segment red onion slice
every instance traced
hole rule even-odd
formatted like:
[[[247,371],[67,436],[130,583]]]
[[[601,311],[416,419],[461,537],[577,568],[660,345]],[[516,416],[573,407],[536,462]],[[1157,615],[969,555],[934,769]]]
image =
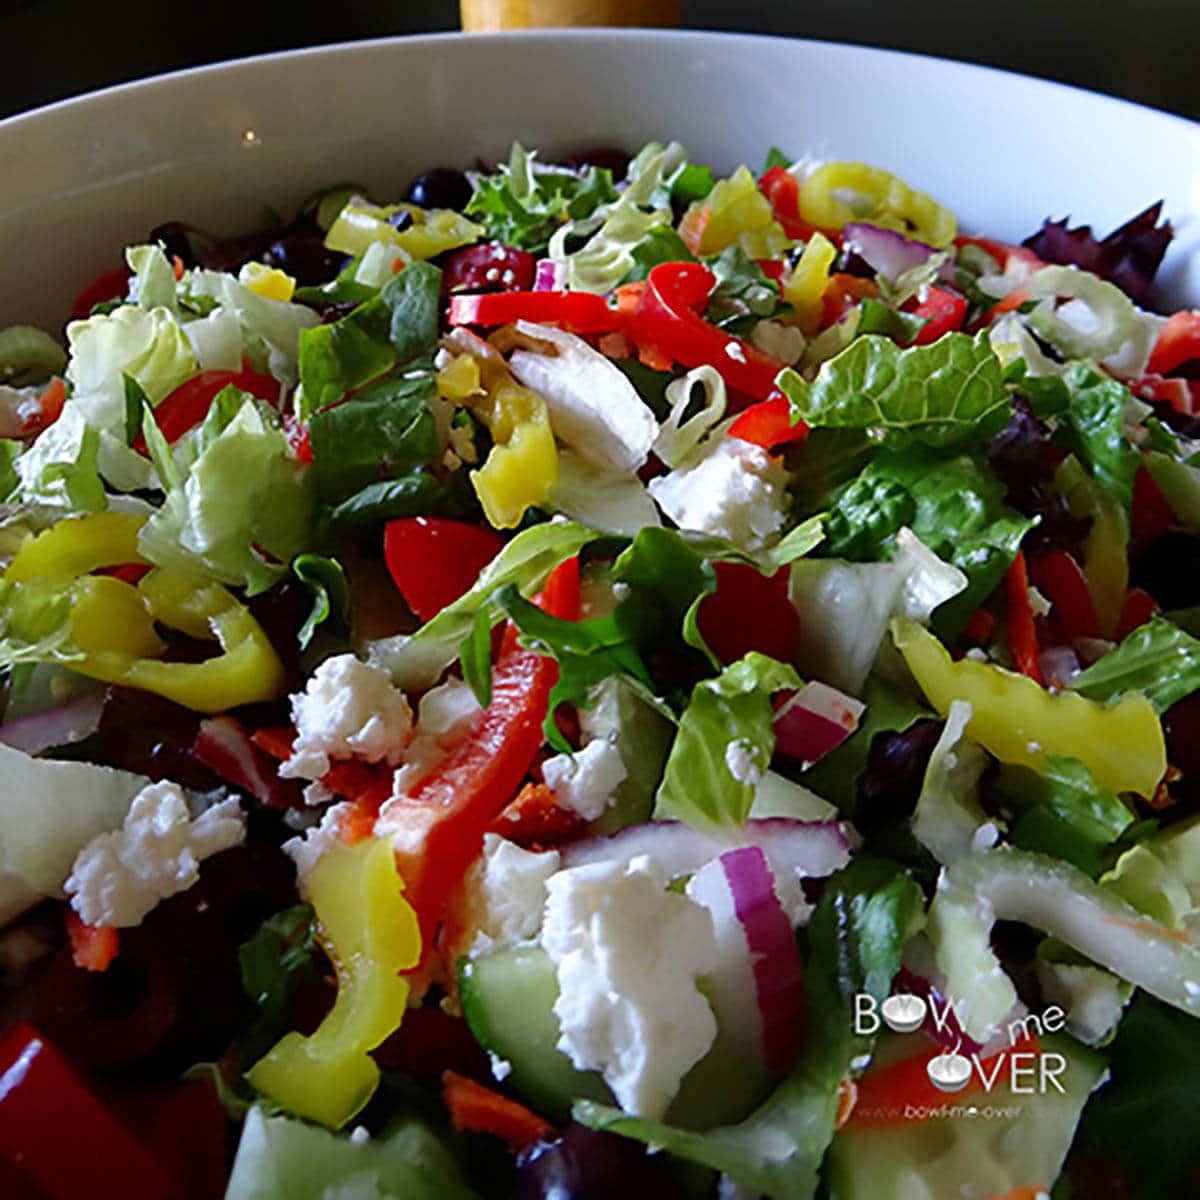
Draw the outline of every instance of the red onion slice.
[[[36,755],[55,747],[68,745],[83,740],[98,731],[106,694],[104,689],[98,689],[84,694],[59,707],[18,718],[0,725],[0,742],[30,755]]]
[[[792,1066],[803,1039],[806,1009],[802,966],[791,924],[776,894],[773,874],[761,847],[747,846],[727,852],[696,873],[688,887],[688,896],[707,908],[712,916],[722,961],[713,979],[713,1002],[724,1033],[742,1043],[744,1050],[769,1071],[784,1073]],[[753,1013],[746,1000],[753,995],[755,1002]]]
[[[819,682],[811,682],[793,694],[779,709],[774,719],[776,750],[784,756],[809,764],[814,763],[839,745],[856,731],[865,706],[862,702],[834,688]]]
[[[926,263],[937,251],[934,247],[906,237],[895,231],[864,223],[849,223],[842,230],[844,248],[856,253],[878,273],[894,283],[902,274]]]
[[[810,878],[826,877],[849,863],[850,847],[843,827],[838,822],[804,822],[783,818],[749,820],[743,828],[724,839],[703,833],[679,821],[659,821],[630,826],[610,837],[595,837],[569,844],[562,849],[562,866],[574,867],[596,862],[627,864],[638,856],[648,856],[672,878],[694,873],[710,861],[739,846],[756,846],[762,849],[773,872],[783,877],[789,873]]]
[[[299,780],[280,778],[277,773],[278,763],[253,743],[240,723],[231,716],[219,716],[202,721],[193,746],[195,757],[233,787],[243,790],[268,806],[279,809],[304,806],[303,791]]]
[[[539,259],[536,265],[533,291],[560,291],[565,289],[566,283],[566,263],[551,259]]]

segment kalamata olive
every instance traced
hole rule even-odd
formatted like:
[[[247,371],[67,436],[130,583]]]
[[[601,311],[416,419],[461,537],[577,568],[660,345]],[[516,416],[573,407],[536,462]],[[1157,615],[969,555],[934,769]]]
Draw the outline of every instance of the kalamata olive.
[[[1174,529],[1155,540],[1134,563],[1131,574],[1131,584],[1148,592],[1164,610],[1190,607],[1200,603],[1200,535],[1186,530]]]
[[[906,732],[877,733],[870,746],[866,769],[858,782],[858,799],[855,817],[856,826],[864,833],[874,832],[893,821],[910,815],[914,810],[930,757],[942,730],[942,722],[927,719],[915,722]]]
[[[191,239],[192,228],[181,222],[171,221],[157,226],[149,232],[147,242],[161,244],[168,257],[178,257],[186,269],[196,266],[196,258]]]
[[[627,173],[630,157],[626,151],[620,148],[611,146],[595,146],[580,149],[572,152],[561,159],[562,164],[577,169],[590,166],[609,169],[614,180],[619,182],[624,179]]]
[[[262,261],[267,265],[283,271],[291,276],[302,286],[312,286],[331,280],[337,273],[344,257],[326,248],[321,237],[312,234],[288,234],[273,242],[262,255]]]
[[[401,209],[388,215],[385,222],[398,232],[401,232],[409,228],[413,225],[413,219],[412,212],[406,209]]]
[[[639,1143],[613,1134],[598,1132],[573,1123],[555,1141],[536,1144],[523,1152],[518,1160],[518,1177],[512,1200],[607,1200],[618,1195],[624,1200],[683,1200],[687,1193],[673,1177],[666,1162],[648,1155]]]
[[[533,255],[498,242],[488,242],[454,251],[445,256],[441,263],[443,274],[443,291],[468,292],[526,291],[532,288],[536,265]]]
[[[450,209],[462,212],[472,196],[473,188],[463,172],[453,168],[437,167],[416,177],[409,183],[404,199],[425,209]]]

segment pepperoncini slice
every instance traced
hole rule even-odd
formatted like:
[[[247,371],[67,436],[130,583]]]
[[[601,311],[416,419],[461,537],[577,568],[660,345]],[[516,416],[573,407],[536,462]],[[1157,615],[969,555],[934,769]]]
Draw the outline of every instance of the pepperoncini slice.
[[[142,593],[135,587],[116,578],[105,576],[84,576],[72,585],[73,601],[70,612],[70,623],[73,642],[87,656],[99,654],[135,658],[153,657],[162,654],[166,647],[155,631],[155,623]],[[73,663],[80,670],[87,666]]]
[[[475,358],[469,354],[458,354],[439,370],[436,377],[437,392],[445,399],[460,403],[483,393],[479,364]]]
[[[957,231],[955,215],[927,195],[914,189],[888,171],[857,162],[830,162],[816,169],[801,186],[799,203],[802,218],[811,225],[828,230],[839,229],[848,222],[861,221],[893,230],[942,250],[951,244]]]
[[[965,732],[1001,761],[1042,770],[1047,754],[1076,758],[1086,765],[1097,785],[1115,792],[1130,791],[1151,797],[1167,769],[1163,729],[1150,702],[1141,694],[1127,694],[1107,708],[1072,692],[1050,693],[1031,679],[991,664],[966,658],[955,662],[937,638],[913,621],[897,617],[892,623],[892,636],[918,684],[935,709],[944,717],[955,699],[968,702],[973,710]]]
[[[138,549],[138,534],[147,518],[116,512],[102,512],[86,516],[64,519],[24,543],[9,565],[4,576],[7,581],[21,583],[37,579],[49,581],[68,581],[100,568],[145,562]]]
[[[783,287],[782,297],[794,308],[794,323],[807,335],[814,334],[819,326],[822,313],[822,299],[830,277],[830,270],[837,256],[837,247],[821,233],[814,233]]]
[[[693,252],[699,256],[718,253],[737,243],[752,258],[773,258],[792,243],[776,219],[770,203],[760,190],[748,168],[743,165],[729,178],[718,182],[706,198],[693,204],[681,223],[681,232]]]
[[[352,847],[338,842],[319,859],[309,877],[309,896],[320,924],[320,938],[338,973],[338,994],[334,1006],[311,1037],[289,1032],[246,1075],[253,1086],[292,1112],[335,1129],[342,1127],[366,1105],[377,1087],[380,1071],[368,1053],[399,1027],[407,1004],[409,985],[400,973],[418,964],[421,945],[417,916],[402,894],[403,887],[389,840],[370,838]]]
[[[239,282],[243,283],[249,290],[266,299],[288,302],[292,300],[297,280],[280,269],[268,267],[262,263],[250,262],[243,266],[239,275]]]
[[[378,243],[397,248],[412,259],[427,260],[445,251],[478,241],[484,231],[481,227],[460,214],[448,209],[426,210],[416,205],[405,203],[379,207],[371,205],[350,203],[343,208],[326,235],[325,244],[328,249],[356,256],[365,253],[371,244]]]

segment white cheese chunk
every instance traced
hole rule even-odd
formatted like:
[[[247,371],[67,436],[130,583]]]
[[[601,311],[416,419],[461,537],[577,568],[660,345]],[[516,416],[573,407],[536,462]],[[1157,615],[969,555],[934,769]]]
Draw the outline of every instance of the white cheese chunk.
[[[64,886],[73,907],[86,924],[121,927],[138,926],[159,901],[188,889],[198,880],[200,861],[241,843],[245,837],[245,818],[237,798],[230,798],[206,810],[192,820],[183,791],[175,784],[165,781],[146,785],[135,798],[120,830],[96,836],[79,854]]]
[[[647,1118],[662,1117],[677,1092],[683,1076],[712,1047],[717,1021],[695,981],[715,968],[719,952],[709,912],[685,896],[665,890],[667,881],[647,857],[636,858],[628,864],[597,863],[561,871],[550,877],[541,942],[555,965],[560,994],[553,1008],[561,1026],[558,1047],[579,1069],[599,1069],[624,1111]]]
[[[613,793],[628,774],[616,744],[606,739],[592,740],[574,755],[562,754],[547,759],[543,765],[543,779],[554,792],[559,805],[590,821],[599,818],[613,801]]]

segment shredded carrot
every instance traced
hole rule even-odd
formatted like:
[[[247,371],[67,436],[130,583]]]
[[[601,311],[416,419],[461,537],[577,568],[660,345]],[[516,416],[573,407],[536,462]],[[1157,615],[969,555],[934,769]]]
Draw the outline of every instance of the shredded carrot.
[[[546,785],[529,783],[497,816],[489,830],[519,845],[526,846],[533,844],[552,845],[570,840],[581,832],[586,823],[577,814],[559,805],[552,789]]]
[[[835,1121],[835,1130],[841,1129],[851,1117],[858,1100],[858,1088],[856,1082],[849,1076],[843,1076],[839,1083],[838,1094],[838,1106]]]
[[[1029,597],[1029,584],[1027,567],[1023,552],[1019,550],[1016,557],[1006,573],[1005,580],[1008,611],[1008,634],[1010,651],[1015,668],[1038,683],[1043,684],[1038,658],[1038,645],[1033,612]]]
[[[279,726],[277,727],[263,727],[250,734],[250,739],[254,744],[272,757],[282,761],[290,757],[296,734],[291,726]]]
[[[172,264],[175,280],[181,281],[185,271],[184,263],[178,255],[172,257]]]
[[[119,935],[116,928],[109,926],[94,926],[86,924],[74,909],[68,908],[66,912],[66,927],[72,950],[73,961],[78,968],[94,972],[105,972],[119,953]]]
[[[624,332],[616,332],[602,335],[599,339],[598,348],[608,358],[618,360],[628,359],[632,352],[630,343]]]
[[[342,810],[338,825],[338,834],[343,842],[353,845],[373,835],[375,823],[381,808],[391,796],[393,784],[390,773],[386,777],[378,779],[369,787],[348,800],[347,807]]]
[[[638,346],[638,358],[641,363],[652,370],[661,371],[669,371],[673,365],[673,361],[670,356],[653,347]]]
[[[553,1134],[553,1127],[531,1110],[469,1078],[452,1071],[443,1073],[443,1098],[455,1130],[492,1134],[502,1139],[518,1151]]]
[[[58,376],[54,376],[49,382],[39,398],[39,403],[44,423],[48,425],[54,422],[62,412],[66,399],[66,392],[64,380]]]
[[[996,624],[996,619],[993,614],[981,607],[973,613],[964,630],[964,637],[977,646],[983,646],[989,639],[994,631]]]

